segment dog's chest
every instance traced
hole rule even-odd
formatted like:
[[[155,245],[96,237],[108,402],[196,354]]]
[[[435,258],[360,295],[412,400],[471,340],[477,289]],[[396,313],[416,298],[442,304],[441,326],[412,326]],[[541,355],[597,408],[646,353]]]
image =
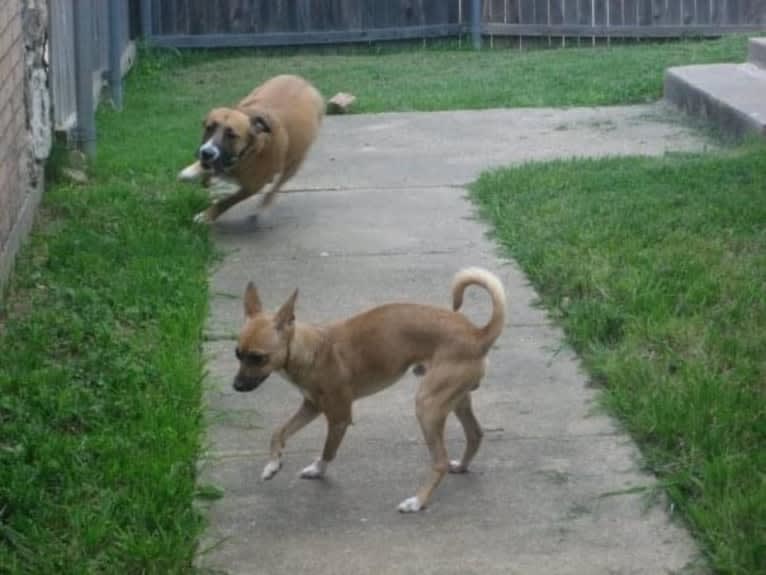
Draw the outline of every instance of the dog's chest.
[[[279,372],[288,382],[298,389],[305,399],[317,405],[318,397],[317,390],[309,383],[294,375],[293,375],[283,370]]]

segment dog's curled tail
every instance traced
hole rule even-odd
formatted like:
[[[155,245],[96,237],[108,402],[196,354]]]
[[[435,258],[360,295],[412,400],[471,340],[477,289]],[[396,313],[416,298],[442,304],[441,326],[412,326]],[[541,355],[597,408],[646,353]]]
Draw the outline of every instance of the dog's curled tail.
[[[480,329],[481,343],[482,349],[485,354],[501,333],[504,328],[506,300],[504,287],[498,278],[490,272],[484,269],[476,267],[471,267],[459,271],[455,276],[452,284],[453,310],[458,311],[462,305],[464,292],[469,285],[479,285],[488,291],[492,301],[493,309],[491,317],[488,323]]]

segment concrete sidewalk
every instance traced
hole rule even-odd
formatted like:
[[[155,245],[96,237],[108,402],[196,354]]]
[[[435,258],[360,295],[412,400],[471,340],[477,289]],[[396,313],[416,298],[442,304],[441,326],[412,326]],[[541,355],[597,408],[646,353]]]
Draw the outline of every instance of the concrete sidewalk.
[[[238,207],[215,225],[214,236],[226,255],[212,277],[209,334],[209,452],[202,464],[202,481],[223,488],[225,495],[207,508],[210,524],[200,548],[214,547],[197,561],[202,567],[238,574],[380,575],[385,574],[652,574],[698,571],[696,546],[659,505],[648,506],[645,495],[623,493],[635,487],[653,485],[653,478],[641,472],[638,452],[628,437],[594,407],[594,393],[559,331],[534,304],[535,294],[515,264],[501,258],[461,187],[487,168],[529,160],[613,153],[660,154],[668,150],[701,150],[708,143],[678,123],[668,121],[665,107],[458,112],[329,117],[309,162],[268,216],[257,224],[250,217],[254,201]],[[272,428],[290,416],[301,400],[298,392],[276,375],[251,394],[238,394],[230,388],[236,366],[232,336],[241,327],[241,295],[247,280],[255,280],[268,307],[277,306],[299,286],[298,321],[318,322],[342,317],[389,300],[410,300],[447,306],[453,273],[468,265],[484,266],[499,274],[509,295],[508,325],[490,356],[490,370],[474,397],[474,407],[487,435],[470,474],[446,477],[425,513],[402,516],[395,509],[427,473],[429,460],[414,414],[415,377],[409,376],[395,387],[355,404],[354,421],[324,481],[301,480],[296,475],[321,450],[325,423],[317,421],[288,442],[282,472],[269,482],[259,480]],[[471,292],[465,308],[474,321],[485,321],[490,307],[484,294]],[[453,417],[447,425],[450,454],[460,454],[463,436]]]

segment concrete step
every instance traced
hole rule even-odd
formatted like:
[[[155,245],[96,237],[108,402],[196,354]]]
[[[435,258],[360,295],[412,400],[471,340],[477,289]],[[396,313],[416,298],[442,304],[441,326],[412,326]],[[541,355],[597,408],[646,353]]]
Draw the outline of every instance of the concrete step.
[[[699,65],[670,68],[665,72],[664,91],[665,98],[691,115],[707,119],[724,132],[735,137],[742,137],[753,132],[766,137],[766,68],[760,68],[751,62],[742,64],[725,64]]]
[[[759,37],[755,38],[750,38],[748,45],[748,62],[756,65],[762,68],[766,68],[766,37]]]

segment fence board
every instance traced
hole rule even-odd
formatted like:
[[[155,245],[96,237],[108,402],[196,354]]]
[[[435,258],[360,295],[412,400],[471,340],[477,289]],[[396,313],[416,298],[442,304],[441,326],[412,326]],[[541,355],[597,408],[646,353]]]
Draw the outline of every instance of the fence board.
[[[550,0],[550,24],[555,26],[560,25],[564,23],[564,11],[563,6],[564,0]]]
[[[77,118],[76,93],[75,38],[74,30],[75,0],[56,0],[50,3],[49,23],[50,33],[50,77],[55,131],[69,132],[75,127]],[[105,73],[109,68],[109,6],[107,2],[98,1],[92,3],[93,63],[92,75],[93,79],[94,103],[98,104],[100,92],[103,86]],[[124,62],[130,43],[130,6],[126,0],[121,7],[121,28],[119,32],[122,47],[121,52]]]
[[[535,23],[543,25],[549,25],[549,0],[536,0],[535,5]]]
[[[593,13],[594,11],[593,21],[595,25],[602,26],[606,26],[607,24],[606,18],[607,4],[608,4],[607,0],[594,0],[592,7]]]
[[[752,25],[730,26],[698,26],[693,29],[681,26],[629,26],[621,27],[564,25],[560,26],[543,26],[518,24],[489,23],[482,26],[483,33],[499,36],[528,36],[532,37],[561,35],[574,37],[581,36],[593,36],[601,38],[612,37],[649,38],[678,38],[691,36],[698,37],[718,37],[726,33],[747,33],[760,32],[762,28]]]

